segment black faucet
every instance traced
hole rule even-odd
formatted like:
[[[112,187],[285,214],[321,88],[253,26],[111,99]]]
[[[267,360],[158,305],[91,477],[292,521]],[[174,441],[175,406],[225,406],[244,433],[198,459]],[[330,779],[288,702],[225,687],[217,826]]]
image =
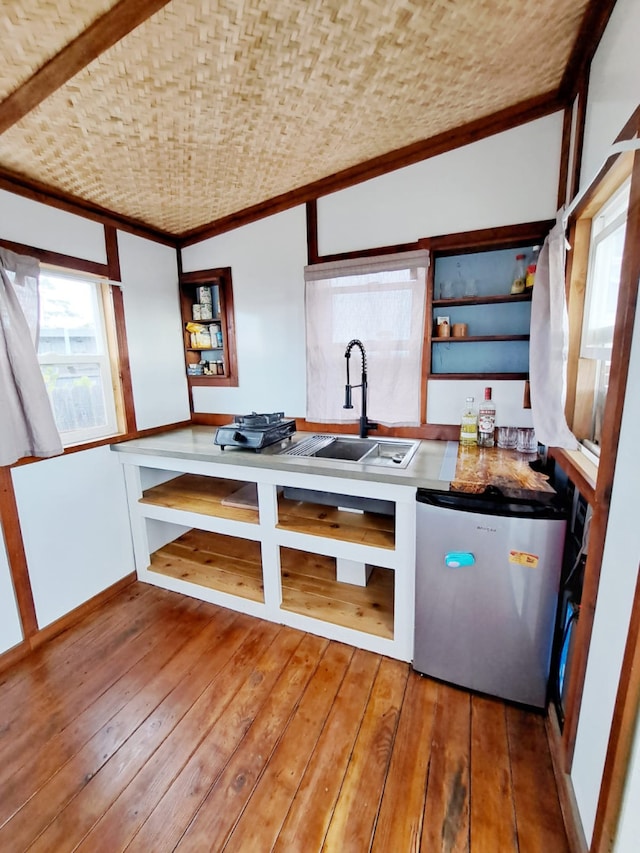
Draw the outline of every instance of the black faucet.
[[[353,339],[348,344],[345,352],[346,364],[346,372],[345,403],[343,408],[348,409],[353,409],[351,394],[352,389],[359,387],[362,389],[361,415],[359,421],[359,437],[363,438],[367,437],[368,429],[376,429],[378,424],[368,420],[366,408],[367,404],[367,384],[366,361],[366,355],[364,347],[361,341],[357,339]],[[362,362],[362,368],[361,381],[360,385],[350,385],[349,367],[351,352],[354,346],[359,348],[361,352]]]

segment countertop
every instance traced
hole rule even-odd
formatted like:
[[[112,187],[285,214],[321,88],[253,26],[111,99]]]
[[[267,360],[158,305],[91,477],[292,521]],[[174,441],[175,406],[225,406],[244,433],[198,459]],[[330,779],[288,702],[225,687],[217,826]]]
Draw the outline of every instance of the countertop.
[[[222,449],[214,443],[216,427],[190,426],[118,443],[111,446],[115,452],[184,459],[248,468],[265,468],[307,474],[320,474],[331,477],[387,483],[447,491],[481,492],[488,485],[498,486],[509,497],[524,497],[547,496],[555,494],[545,475],[531,469],[527,458],[515,452],[496,448],[460,447],[454,442],[422,440],[419,448],[408,467],[404,469],[354,462],[342,462],[326,459],[276,455],[288,442],[271,446],[258,453],[232,448]],[[291,441],[297,441],[309,436],[309,432],[296,432]]]
[[[320,474],[332,477],[437,489],[449,489],[449,482],[440,479],[442,464],[447,442],[437,441],[421,441],[419,449],[406,469],[354,462],[337,461],[326,459],[276,455],[282,448],[288,445],[288,440],[265,448],[259,453],[233,448],[222,449],[214,443],[216,427],[193,426],[173,430],[111,445],[112,450],[117,452],[169,457],[248,468],[263,468],[307,474]],[[292,443],[305,438],[314,433],[297,431],[292,437]]]

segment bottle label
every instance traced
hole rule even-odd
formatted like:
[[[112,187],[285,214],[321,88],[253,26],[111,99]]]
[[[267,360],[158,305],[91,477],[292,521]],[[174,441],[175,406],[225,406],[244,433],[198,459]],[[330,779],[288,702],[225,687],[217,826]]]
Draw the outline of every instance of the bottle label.
[[[478,420],[478,428],[480,432],[493,432],[495,427],[495,418],[493,413],[486,413],[480,412]]]

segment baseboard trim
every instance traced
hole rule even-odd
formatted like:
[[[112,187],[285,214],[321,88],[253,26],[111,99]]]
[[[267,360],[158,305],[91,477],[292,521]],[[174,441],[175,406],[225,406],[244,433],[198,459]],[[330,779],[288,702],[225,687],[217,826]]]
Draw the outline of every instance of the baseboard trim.
[[[30,647],[34,650],[46,642],[68,629],[122,591],[137,579],[136,573],[132,572],[68,613],[46,626],[29,639]]]
[[[0,673],[17,663],[43,644],[68,629],[116,595],[125,589],[137,579],[136,572],[129,574],[74,609],[39,631],[31,637],[23,641],[0,655]]]
[[[560,727],[555,707],[550,705],[546,719],[546,731],[561,810],[571,853],[588,853],[589,849],[583,830],[571,777],[565,770],[564,751]]]
[[[25,639],[16,645],[12,647],[0,655],[0,674],[30,654],[32,650],[30,644]]]

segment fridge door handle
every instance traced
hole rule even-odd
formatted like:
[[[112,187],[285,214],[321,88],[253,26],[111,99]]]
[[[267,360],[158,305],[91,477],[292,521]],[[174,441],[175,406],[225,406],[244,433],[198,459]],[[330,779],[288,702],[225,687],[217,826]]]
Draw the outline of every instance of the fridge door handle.
[[[448,568],[458,568],[466,566],[471,566],[475,564],[475,556],[470,552],[453,551],[445,554],[444,560],[445,564]]]

